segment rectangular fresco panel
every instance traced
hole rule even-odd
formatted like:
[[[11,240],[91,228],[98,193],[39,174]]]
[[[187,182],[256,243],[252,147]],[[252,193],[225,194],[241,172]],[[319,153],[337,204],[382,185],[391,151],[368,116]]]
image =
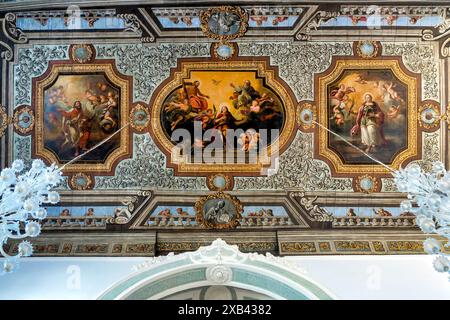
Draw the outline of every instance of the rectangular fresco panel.
[[[109,82],[104,74],[78,74],[76,75],[60,75],[55,82],[44,90],[44,147],[56,155],[60,162],[67,162],[100,142],[117,130],[119,123],[119,100],[120,90]],[[93,151],[85,155],[81,161],[88,162],[104,162],[108,156],[119,144],[119,135],[116,135]]]
[[[328,86],[328,100],[329,128],[384,163],[391,163],[398,152],[407,148],[407,118],[407,87],[396,78],[391,71],[383,69],[379,70],[347,70],[333,83]],[[329,138],[329,147],[337,152],[343,159],[346,164],[364,164],[371,163],[370,159],[356,150],[339,138],[330,133]]]

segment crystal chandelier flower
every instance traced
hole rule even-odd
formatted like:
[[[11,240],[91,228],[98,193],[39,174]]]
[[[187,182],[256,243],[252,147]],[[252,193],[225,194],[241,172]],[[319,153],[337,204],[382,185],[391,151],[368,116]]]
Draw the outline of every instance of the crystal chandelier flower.
[[[45,209],[40,206],[44,203],[57,204],[61,198],[56,191],[51,191],[52,188],[59,184],[62,179],[61,173],[61,169],[54,164],[48,167],[44,164],[42,160],[34,160],[29,170],[24,173],[24,162],[21,160],[15,160],[12,164],[11,168],[6,168],[1,171],[0,177],[0,253],[5,259],[3,263],[3,272],[11,272],[16,268],[19,258],[29,256],[33,253],[33,248],[30,242],[23,240],[18,246],[18,251],[16,255],[12,256],[5,252],[4,246],[11,240],[23,239],[27,237],[37,237],[41,231],[40,221],[46,217],[47,213]]]
[[[391,173],[394,178],[398,191],[407,193],[407,200],[402,201],[400,205],[401,209],[407,212],[413,213],[416,217],[415,222],[424,233],[429,234],[436,234],[447,239],[446,248],[450,247],[450,171],[446,171],[444,164],[441,162],[433,162],[431,173],[426,172],[416,163],[411,164],[406,168],[402,168],[396,170],[388,166],[359,148],[343,137],[314,120],[312,122],[329,132],[363,154],[370,159],[384,167]],[[429,254],[436,255],[433,265],[438,272],[446,272],[450,274],[450,265],[449,254],[443,253],[441,243],[434,238],[429,237],[423,243],[424,251]],[[446,114],[444,120],[450,119],[450,105]]]
[[[60,201],[59,193],[55,191],[51,191],[52,188],[57,186],[62,180],[62,173],[65,167],[77,161],[86,155],[111,139],[131,124],[128,121],[125,125],[88,150],[69,161],[61,167],[57,167],[55,163],[48,167],[39,159],[34,160],[29,171],[22,173],[24,170],[24,162],[20,159],[13,162],[11,168],[5,168],[0,173],[0,254],[5,258],[2,269],[4,273],[12,272],[16,268],[19,258],[31,256],[33,252],[33,248],[31,243],[25,240],[18,245],[18,253],[14,256],[9,255],[4,248],[10,239],[14,240],[18,240],[30,237],[37,237],[41,231],[40,221],[46,218],[47,214],[46,210],[40,206],[45,203],[55,204]]]
[[[398,191],[408,193],[408,199],[401,202],[401,208],[405,211],[414,213],[416,217],[416,223],[424,233],[431,234],[436,234],[447,239],[446,247],[450,247],[450,172],[446,171],[443,163],[439,162],[433,163],[431,172],[424,172],[418,164],[413,164],[404,169],[398,170],[393,174]],[[435,269],[439,272],[450,272],[450,266],[449,255],[443,252],[439,241],[431,237],[424,240],[424,249],[426,253],[436,255],[433,264]]]

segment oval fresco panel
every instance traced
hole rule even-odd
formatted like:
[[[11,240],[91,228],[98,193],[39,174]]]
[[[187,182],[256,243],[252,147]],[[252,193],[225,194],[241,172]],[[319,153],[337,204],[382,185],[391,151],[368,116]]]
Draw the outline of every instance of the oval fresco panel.
[[[282,102],[275,92],[265,85],[263,79],[256,76],[255,72],[203,71],[192,71],[189,79],[184,79],[182,85],[173,90],[163,102],[163,111],[161,115],[161,123],[167,137],[170,141],[173,134],[177,129],[183,129],[189,131],[191,138],[191,145],[205,148],[214,141],[214,137],[210,140],[197,138],[194,133],[194,126],[196,122],[201,130],[202,138],[209,129],[214,129],[218,131],[224,146],[227,142],[227,134],[231,128],[237,132],[245,132],[245,134],[236,135],[240,138],[235,141],[234,146],[244,151],[249,151],[253,148],[258,149],[260,145],[270,145],[272,129],[281,131],[285,120],[285,112]]]

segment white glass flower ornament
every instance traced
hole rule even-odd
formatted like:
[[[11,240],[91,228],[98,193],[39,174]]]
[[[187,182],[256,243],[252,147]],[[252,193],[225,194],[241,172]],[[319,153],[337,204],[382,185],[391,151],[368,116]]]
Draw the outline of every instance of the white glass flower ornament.
[[[415,222],[424,233],[431,234],[435,234],[444,238],[447,240],[446,247],[450,246],[450,172],[447,172],[443,163],[439,162],[434,162],[431,172],[425,172],[416,164],[411,165],[404,169],[399,169],[394,173],[394,177],[398,190],[408,194],[408,199],[401,202],[400,206],[402,210],[414,213],[416,216]],[[436,270],[440,272],[449,272],[450,268],[450,263],[448,255],[441,248],[441,243],[437,240],[433,238],[429,238],[424,241],[424,251],[437,256],[433,263]]]
[[[60,198],[58,193],[50,190],[59,184],[62,180],[61,171],[55,164],[47,166],[40,160],[34,160],[30,168],[27,172],[23,172],[25,167],[23,160],[16,160],[12,163],[11,168],[2,169],[0,176],[0,253],[5,259],[2,264],[4,272],[13,272],[16,268],[20,257],[26,257],[32,255],[33,251],[33,247],[31,243],[27,241],[22,241],[18,246],[18,253],[14,256],[8,254],[5,250],[5,245],[12,239],[16,240],[31,237],[36,237],[40,234],[41,230],[40,220],[45,219],[47,215],[47,211],[40,206],[44,203],[49,203],[54,204],[59,202]]]

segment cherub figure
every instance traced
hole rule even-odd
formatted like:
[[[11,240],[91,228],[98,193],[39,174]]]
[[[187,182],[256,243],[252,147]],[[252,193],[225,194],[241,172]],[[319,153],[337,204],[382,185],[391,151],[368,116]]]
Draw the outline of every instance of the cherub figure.
[[[395,119],[399,115],[401,107],[400,106],[396,106],[392,105],[393,106],[389,107],[387,114],[387,117],[391,119]]]
[[[269,19],[268,18],[267,16],[252,16],[251,15],[250,20],[255,21],[257,26],[260,26]]]
[[[404,103],[404,101],[400,96],[396,90],[394,89],[396,86],[397,85],[392,82],[388,83],[384,83],[383,87],[387,92],[392,100],[399,101],[397,102]]]

